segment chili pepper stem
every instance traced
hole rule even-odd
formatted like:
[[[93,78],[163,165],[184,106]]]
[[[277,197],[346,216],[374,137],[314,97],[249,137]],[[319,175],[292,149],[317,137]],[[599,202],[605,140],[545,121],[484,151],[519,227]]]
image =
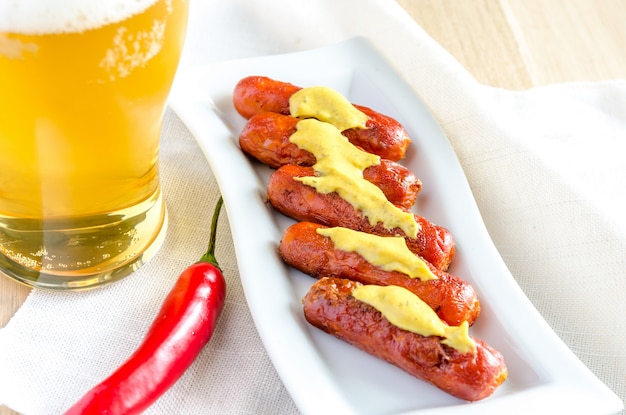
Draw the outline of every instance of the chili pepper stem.
[[[216,239],[217,229],[218,220],[220,211],[223,204],[223,199],[221,195],[216,204],[213,215],[211,225],[209,244],[206,253],[202,256],[198,262],[206,262],[211,264],[215,266],[219,269],[220,268],[214,254],[215,252]]]

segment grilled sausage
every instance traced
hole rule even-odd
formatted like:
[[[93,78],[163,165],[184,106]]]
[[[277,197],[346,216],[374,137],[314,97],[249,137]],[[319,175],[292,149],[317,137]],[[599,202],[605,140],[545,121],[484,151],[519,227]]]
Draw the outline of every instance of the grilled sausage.
[[[343,134],[354,144],[371,153],[376,154],[388,160],[397,161],[403,158],[411,141],[407,132],[401,124],[393,118],[379,113],[367,107],[352,104],[359,110],[367,115],[369,119],[366,123],[366,129],[355,128],[343,131]],[[302,88],[288,83],[275,80],[261,76],[251,76],[241,79],[236,85],[233,92],[233,102],[236,109],[244,118],[248,119],[257,114],[265,112],[273,112],[289,116],[289,97]]]
[[[289,142],[290,136],[296,132],[296,125],[299,119],[274,113],[262,113],[252,117],[240,134],[239,141],[241,149],[248,155],[273,168],[278,168],[284,165],[289,164],[304,166],[312,166],[316,161],[315,155],[305,150],[301,150],[296,144]],[[407,209],[414,205],[417,196],[422,187],[422,183],[411,170],[400,164],[386,159],[380,159],[380,163],[365,169],[362,175],[365,179],[378,186],[392,203]]]
[[[404,236],[404,232],[399,229],[386,229],[380,222],[373,227],[367,219],[349,203],[343,199],[335,192],[324,194],[318,193],[316,189],[294,179],[312,174],[303,171],[301,166],[286,165],[271,173],[267,189],[268,200],[273,207],[281,213],[298,221],[308,221],[330,226],[338,226],[383,236],[399,235]],[[429,221],[418,215],[414,215],[416,221],[421,228],[415,238],[407,237],[406,242],[410,250],[438,269],[445,271],[454,257],[455,245],[452,236],[448,230]]]
[[[458,325],[465,320],[471,325],[479,315],[480,305],[472,285],[457,277],[437,269],[430,265],[431,271],[437,278],[423,281],[418,278],[412,278],[405,274],[397,271],[387,271],[371,264],[358,253],[344,251],[335,247],[331,239],[317,233],[317,229],[325,226],[309,222],[298,222],[285,230],[279,246],[279,254],[286,263],[304,273],[318,279],[333,276],[353,280],[365,284],[402,286],[417,295],[435,311],[441,319],[450,325]]]
[[[264,112],[253,116],[248,121],[239,136],[239,143],[242,151],[274,169],[286,164],[293,164],[307,166],[312,166],[316,161],[315,156],[308,151],[300,149],[297,145],[289,141],[290,137],[296,132],[296,125],[300,120],[294,117],[271,112]]]
[[[287,115],[290,113],[289,108],[289,98],[302,88],[286,82],[279,81],[263,76],[251,76],[241,79],[236,85],[233,92],[233,103],[235,108],[242,117],[248,119],[254,115],[264,112],[273,112]]]
[[[488,397],[507,378],[507,369],[502,355],[484,342],[474,339],[476,346],[476,354],[468,353],[464,354],[440,342],[440,338],[435,336],[426,337],[398,328],[385,319],[379,311],[367,304],[358,300],[351,295],[352,291],[360,283],[346,279],[332,278],[322,278],[313,284],[303,300],[305,318],[310,324],[351,344],[356,347],[397,366],[412,375],[428,382],[458,398],[468,401],[476,401]]]

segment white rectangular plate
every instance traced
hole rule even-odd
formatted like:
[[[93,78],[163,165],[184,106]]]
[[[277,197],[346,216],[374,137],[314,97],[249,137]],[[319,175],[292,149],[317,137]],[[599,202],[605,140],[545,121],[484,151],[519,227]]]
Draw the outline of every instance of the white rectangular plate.
[[[199,142],[217,179],[225,201],[233,236],[242,283],[255,324],[270,357],[287,389],[302,412],[312,414],[331,413],[372,415],[393,414],[440,414],[563,413],[614,414],[622,410],[622,402],[579,361],[554,333],[525,296],[504,264],[488,235],[460,165],[449,143],[423,103],[366,40],[357,38],[335,45],[310,51],[220,63],[196,68],[180,74],[171,97],[171,105]],[[238,146],[238,135],[245,124],[232,105],[232,90],[239,79],[251,75],[261,75],[303,86],[323,85],[336,89],[354,102],[394,117],[405,126],[414,141],[403,163],[416,173],[424,184],[414,210],[432,221],[449,229],[457,242],[457,253],[450,272],[473,283],[482,305],[482,313],[470,332],[474,337],[483,339],[504,354],[510,377],[490,398],[471,404],[459,400],[309,325],[303,317],[301,299],[315,280],[284,265],[276,252],[283,230],[293,222],[266,205],[265,188],[270,169],[246,158]]]

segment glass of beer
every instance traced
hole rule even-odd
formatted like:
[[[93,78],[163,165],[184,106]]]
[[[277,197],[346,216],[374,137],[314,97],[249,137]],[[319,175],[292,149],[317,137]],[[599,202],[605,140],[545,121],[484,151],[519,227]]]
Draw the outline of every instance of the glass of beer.
[[[0,4],[0,272],[33,287],[55,290],[86,289],[122,278],[137,269],[158,250],[166,228],[166,212],[159,185],[158,162],[160,131],[168,94],[179,62],[187,24],[188,0],[42,0],[38,1],[2,0]]]

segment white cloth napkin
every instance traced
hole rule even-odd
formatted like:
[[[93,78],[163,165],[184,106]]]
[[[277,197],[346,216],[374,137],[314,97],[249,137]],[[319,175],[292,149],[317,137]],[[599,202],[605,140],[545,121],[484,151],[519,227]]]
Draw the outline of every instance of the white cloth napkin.
[[[193,0],[190,27],[182,67],[236,58],[296,51],[328,45],[358,35],[365,36],[398,70],[430,108],[455,148],[489,231],[499,251],[521,287],[558,335],[600,379],[626,401],[626,312],[624,271],[626,246],[626,168],[623,163],[626,147],[626,81],[558,85],[521,92],[506,91],[480,85],[391,0],[320,0],[312,2],[231,0],[227,2]],[[167,112],[162,136],[161,173],[170,215],[169,231],[162,249],[153,260],[125,280],[95,291],[80,293],[53,293],[34,291],[6,327],[0,330],[0,402],[24,414],[58,414],[113,370],[136,348],[177,275],[204,252],[212,209],[219,193],[216,182],[191,135],[173,113]],[[241,287],[227,221],[220,220],[217,254],[228,281],[227,304],[213,339],[182,379],[146,412],[153,414],[289,414],[298,412],[269,361],[255,330]]]

